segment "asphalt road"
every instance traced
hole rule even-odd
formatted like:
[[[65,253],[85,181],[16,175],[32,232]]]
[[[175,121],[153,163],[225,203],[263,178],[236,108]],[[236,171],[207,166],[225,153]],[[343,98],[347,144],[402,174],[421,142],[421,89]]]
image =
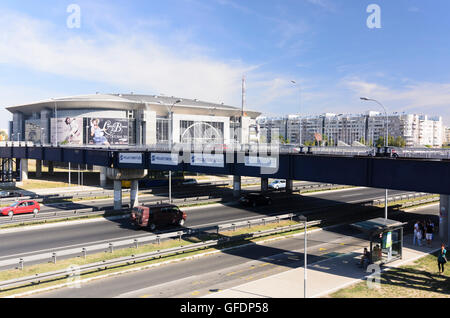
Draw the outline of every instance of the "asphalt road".
[[[88,244],[103,242],[111,242],[122,239],[148,235],[150,232],[142,231],[138,232],[131,227],[127,219],[105,220],[81,224],[68,224],[40,229],[17,229],[12,232],[0,231],[0,239],[2,243],[0,247],[0,260],[24,257],[29,255],[71,247],[82,247]],[[247,208],[237,205],[228,206],[224,205],[206,206],[187,210],[188,217],[184,227],[197,227],[224,222],[228,223],[235,220],[246,218],[260,218],[266,215],[280,212],[305,211],[320,207],[331,207],[344,202],[353,203],[370,199],[382,198],[385,191],[381,189],[359,188],[340,191],[328,191],[324,193],[319,192],[305,196],[301,195],[293,195],[290,200],[283,199],[275,200],[271,206],[252,208]],[[400,194],[406,192],[392,191],[391,194]],[[331,215],[334,209],[329,209]]]
[[[165,297],[190,298],[208,295],[220,290],[231,288],[255,280],[295,268],[302,267],[304,258],[303,249],[304,243],[302,235],[291,238],[274,241],[259,245],[247,246],[200,258],[178,262],[130,273],[81,284],[80,288],[65,288],[35,295],[31,297],[72,298],[110,298],[114,297],[127,298],[158,298]],[[308,234],[308,265],[316,263],[329,258],[360,249],[369,246],[363,234],[347,225],[333,227]],[[412,210],[413,214],[424,215],[438,215],[438,205],[434,205]]]
[[[183,198],[196,196],[215,195],[219,197],[232,196],[232,189],[221,186],[210,185],[206,184],[199,184],[199,185],[179,187],[174,187],[172,194],[173,199]],[[54,213],[55,211],[81,209],[94,207],[100,209],[113,209],[113,198],[108,198],[106,199],[84,200],[85,201],[68,202],[52,203],[41,205],[41,214],[50,213]],[[167,189],[161,188],[156,188],[151,191],[143,190],[146,193],[152,192],[149,194],[139,195],[139,202],[146,203],[155,202],[168,199],[168,194]],[[243,191],[259,191],[261,187],[257,185],[249,186],[243,185]],[[313,182],[299,181],[294,183],[295,186],[313,184],[318,184]],[[123,197],[123,204],[129,203],[129,197]]]

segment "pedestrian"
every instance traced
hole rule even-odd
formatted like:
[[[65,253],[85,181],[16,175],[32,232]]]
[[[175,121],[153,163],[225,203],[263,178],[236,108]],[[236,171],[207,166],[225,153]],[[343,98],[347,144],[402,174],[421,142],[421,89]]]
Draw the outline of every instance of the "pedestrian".
[[[417,237],[418,237],[419,225],[419,221],[417,220],[414,225],[413,243],[413,245],[416,245]]]
[[[430,221],[432,220],[428,220],[426,228],[426,236],[427,244],[430,248],[432,245],[433,236],[434,228],[434,224]]]
[[[422,235],[421,222],[418,222],[417,233],[416,233],[418,244],[418,246],[421,246]]]
[[[441,248],[438,255],[438,264],[439,274],[444,273],[444,265],[447,261],[446,255],[446,251],[444,243],[442,243],[441,246]]]

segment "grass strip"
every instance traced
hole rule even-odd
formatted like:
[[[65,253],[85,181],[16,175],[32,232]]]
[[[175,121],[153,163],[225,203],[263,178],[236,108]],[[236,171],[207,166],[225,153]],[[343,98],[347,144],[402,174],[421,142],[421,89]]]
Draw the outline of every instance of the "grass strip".
[[[392,268],[386,271],[381,274],[379,288],[369,288],[366,281],[360,282],[331,294],[326,297],[339,298],[450,298],[450,271],[449,266],[446,266],[445,271],[442,275],[438,275],[437,256],[437,251],[436,253],[425,256],[408,265]]]
[[[29,276],[52,271],[67,269],[71,266],[75,265],[79,266],[111,259],[128,256],[177,247],[186,246],[208,240],[215,240],[221,237],[234,237],[263,230],[272,229],[289,225],[299,224],[298,222],[285,220],[275,224],[260,225],[234,231],[225,231],[218,234],[214,233],[203,233],[198,236],[192,236],[181,240],[175,239],[163,241],[159,244],[154,243],[142,245],[137,248],[126,248],[118,249],[113,252],[103,252],[87,255],[85,260],[81,256],[74,258],[59,260],[55,264],[50,261],[45,264],[40,264],[24,266],[23,270],[13,269],[0,271],[0,281]],[[202,253],[238,246],[249,243],[254,243],[272,238],[280,238],[303,232],[303,229],[298,229],[277,234],[273,234],[257,238],[243,238],[243,239],[225,243],[219,246],[180,254],[173,255],[146,261],[141,261],[131,264],[119,265],[104,269],[81,274],[82,279],[88,278],[135,268],[170,260],[175,260]],[[42,281],[38,284],[7,288],[0,290],[0,296],[3,297],[36,289],[39,289],[60,284],[66,282],[66,277],[56,278],[46,281]],[[311,227],[309,230],[314,229],[318,227]]]

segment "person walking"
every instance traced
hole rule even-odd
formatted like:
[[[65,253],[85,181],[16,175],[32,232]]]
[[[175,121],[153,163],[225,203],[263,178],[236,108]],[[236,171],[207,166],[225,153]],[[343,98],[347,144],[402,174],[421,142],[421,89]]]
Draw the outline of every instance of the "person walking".
[[[442,243],[441,246],[441,248],[438,255],[438,264],[439,274],[444,273],[444,264],[447,263],[446,252],[448,251],[446,251],[444,243]]]

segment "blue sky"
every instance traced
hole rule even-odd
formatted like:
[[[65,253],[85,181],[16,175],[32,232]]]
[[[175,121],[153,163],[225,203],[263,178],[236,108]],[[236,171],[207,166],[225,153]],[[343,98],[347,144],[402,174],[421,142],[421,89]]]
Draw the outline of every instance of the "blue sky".
[[[362,102],[358,97],[366,96],[379,100],[392,112],[416,113],[443,116],[445,124],[450,125],[450,44],[448,40],[450,4],[448,0],[423,1],[419,0],[270,0],[176,0],[154,1],[61,1],[3,0],[0,4],[0,106],[0,127],[6,128],[11,117],[4,107],[48,98],[95,93],[134,93],[164,94],[241,106],[241,77],[245,73],[247,81],[247,107],[271,116],[298,113],[313,115],[326,112],[345,113],[361,113],[379,106]],[[377,4],[381,10],[381,29],[369,29],[365,23],[370,14],[365,11],[369,4]],[[69,4],[78,4],[81,10],[81,28],[67,28]],[[295,87],[290,80],[294,80],[299,84]]]

